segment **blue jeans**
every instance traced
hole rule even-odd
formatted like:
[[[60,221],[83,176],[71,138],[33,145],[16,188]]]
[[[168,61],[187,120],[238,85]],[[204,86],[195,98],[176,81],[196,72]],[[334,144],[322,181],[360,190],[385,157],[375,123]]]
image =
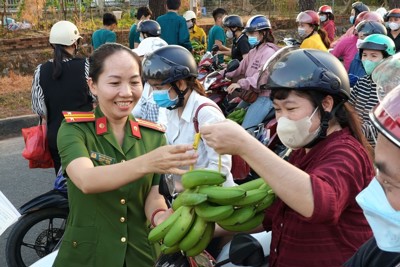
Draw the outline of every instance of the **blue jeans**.
[[[256,101],[251,104],[248,103],[243,101],[239,103],[238,108],[244,108],[248,105],[248,108],[242,124],[242,127],[246,129],[247,130],[255,130],[258,124],[260,124],[272,108],[273,108],[271,99],[269,97],[263,96],[259,96],[256,100]]]

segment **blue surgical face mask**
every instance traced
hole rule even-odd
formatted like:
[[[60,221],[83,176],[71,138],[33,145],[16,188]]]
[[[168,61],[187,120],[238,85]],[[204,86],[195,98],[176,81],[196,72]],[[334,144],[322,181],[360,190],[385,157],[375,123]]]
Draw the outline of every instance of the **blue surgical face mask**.
[[[355,16],[350,16],[349,20],[351,24],[355,24],[354,23]]]
[[[400,211],[395,210],[391,205],[387,199],[384,191],[378,180],[374,178],[367,187],[356,196],[356,201],[362,209],[367,220],[372,230],[378,246],[381,250],[391,252],[400,253]]]
[[[139,39],[139,40],[141,43],[144,39],[140,34]]]
[[[306,29],[302,27],[298,27],[298,34],[300,37],[301,38],[305,38],[307,36]]]
[[[171,89],[163,89],[159,90],[153,90],[153,99],[158,106],[166,108],[171,107],[177,104],[178,102],[178,96],[174,99],[171,100],[169,94],[169,90]]]
[[[258,41],[257,37],[253,36],[248,36],[248,41],[251,46],[253,46],[257,45],[259,41]]]
[[[362,63],[365,71],[367,75],[371,75],[371,74],[375,68],[379,65],[381,61],[377,61],[376,63],[376,61],[366,60],[362,60]]]

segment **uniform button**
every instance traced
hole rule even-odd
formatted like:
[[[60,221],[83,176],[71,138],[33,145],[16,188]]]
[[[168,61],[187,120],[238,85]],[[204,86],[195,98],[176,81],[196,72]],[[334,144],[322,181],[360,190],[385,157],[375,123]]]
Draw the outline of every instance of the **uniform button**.
[[[126,237],[122,237],[121,240],[121,242],[125,243],[126,241]]]
[[[79,244],[75,241],[74,242],[73,240],[72,245],[75,249],[78,245]]]
[[[120,220],[121,223],[125,222],[125,218],[123,217],[121,217]]]
[[[125,160],[121,160],[121,163],[125,162]]]
[[[123,206],[126,202],[126,200],[125,199],[121,199],[120,202]]]
[[[283,227],[283,223],[281,223],[280,226]]]
[[[274,252],[277,253],[277,249],[275,247]]]

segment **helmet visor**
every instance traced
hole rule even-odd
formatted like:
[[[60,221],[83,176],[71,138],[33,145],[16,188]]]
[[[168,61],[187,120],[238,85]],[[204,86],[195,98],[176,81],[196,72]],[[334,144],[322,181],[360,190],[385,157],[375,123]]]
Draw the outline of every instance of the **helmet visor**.
[[[396,54],[386,59],[376,67],[372,73],[372,79],[376,85],[378,97],[379,101],[382,101],[384,96],[395,87],[400,84],[400,54]]]
[[[300,13],[299,13],[296,19],[296,22],[312,24],[314,24],[315,21],[314,21],[313,17],[306,13],[307,12],[302,12]]]

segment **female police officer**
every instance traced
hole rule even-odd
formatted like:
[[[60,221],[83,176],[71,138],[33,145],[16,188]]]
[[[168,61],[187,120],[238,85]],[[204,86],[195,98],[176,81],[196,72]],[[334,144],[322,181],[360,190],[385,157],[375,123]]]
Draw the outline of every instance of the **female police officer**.
[[[98,100],[98,105],[94,111],[85,113],[69,112],[64,113],[66,118],[59,131],[58,144],[64,172],[68,178],[68,189],[70,212],[64,237],[54,266],[135,266],[145,267],[154,265],[158,253],[157,245],[149,243],[147,236],[149,232],[148,221],[155,225],[164,217],[170,214],[163,198],[158,192],[159,173],[184,173],[176,167],[194,164],[197,157],[192,153],[186,153],[193,145],[165,146],[164,133],[153,123],[140,122],[132,117],[131,110],[140,97],[142,90],[140,59],[129,48],[111,42],[100,47],[90,56],[89,88]]]

